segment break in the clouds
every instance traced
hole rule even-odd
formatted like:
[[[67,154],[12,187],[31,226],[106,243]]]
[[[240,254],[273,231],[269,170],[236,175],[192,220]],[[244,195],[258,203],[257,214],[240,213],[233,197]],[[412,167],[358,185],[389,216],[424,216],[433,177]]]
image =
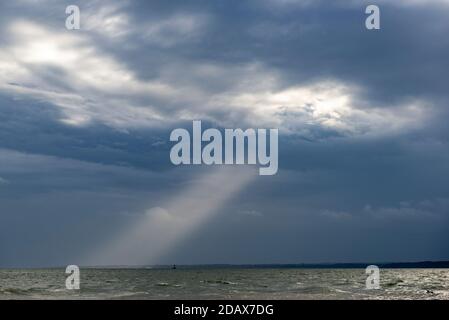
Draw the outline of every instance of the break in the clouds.
[[[0,4],[0,199],[0,266],[23,266],[98,263],[251,263],[331,261],[448,259],[448,213],[448,104],[449,3],[445,0],[380,2],[381,30],[369,31],[365,29],[365,1],[213,1],[92,1],[88,2],[24,0]],[[279,174],[273,177],[253,177],[253,168],[223,174],[212,168],[174,168],[169,161],[169,133],[174,127],[189,127],[194,119],[219,128],[280,128]],[[65,29],[66,5],[77,4],[81,11],[81,30]],[[207,176],[224,185],[221,193],[209,184]],[[196,192],[194,204],[186,200],[187,188]]]

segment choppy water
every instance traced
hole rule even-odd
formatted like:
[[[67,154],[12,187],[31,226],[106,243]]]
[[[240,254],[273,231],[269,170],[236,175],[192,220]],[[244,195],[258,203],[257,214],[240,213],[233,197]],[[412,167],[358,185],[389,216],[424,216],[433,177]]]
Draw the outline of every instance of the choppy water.
[[[365,290],[365,269],[214,269],[198,269],[192,268],[171,270],[165,269],[81,269],[81,289],[77,291],[70,291],[65,288],[65,269],[16,270],[0,270],[0,299],[449,299],[449,269],[381,269],[381,290]]]

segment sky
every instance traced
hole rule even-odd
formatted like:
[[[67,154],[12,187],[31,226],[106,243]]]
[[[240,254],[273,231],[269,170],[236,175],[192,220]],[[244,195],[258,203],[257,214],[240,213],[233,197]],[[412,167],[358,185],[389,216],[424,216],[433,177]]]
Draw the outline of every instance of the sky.
[[[449,0],[418,1],[292,0],[99,1],[19,0],[0,3],[0,267],[28,267],[81,265],[227,264],[412,261],[449,259],[449,58]],[[276,175],[260,176],[255,166],[174,166],[170,161],[170,132],[176,128],[191,128],[193,119],[215,128],[279,128],[279,169]],[[365,29],[365,7],[371,3],[380,7],[380,30]],[[81,13],[81,30],[66,30],[66,6],[78,5]]]

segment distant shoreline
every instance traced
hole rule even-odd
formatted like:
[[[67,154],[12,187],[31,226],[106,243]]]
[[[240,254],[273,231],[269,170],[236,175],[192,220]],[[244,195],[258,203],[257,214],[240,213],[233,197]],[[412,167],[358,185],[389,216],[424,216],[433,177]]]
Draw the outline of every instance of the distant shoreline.
[[[180,264],[176,264],[176,269],[363,269],[370,265],[375,265],[382,269],[411,269],[415,268],[430,269],[444,269],[449,268],[449,261],[421,261],[417,262],[377,262],[337,263],[313,263],[291,264],[198,264],[196,265],[192,264],[186,265]],[[173,269],[173,265],[149,265],[135,266],[129,265],[101,266],[84,266],[80,265],[80,268],[93,269]],[[64,268],[67,266],[54,266],[26,267],[22,266],[20,267],[0,267],[0,270],[13,269],[55,269]]]
[[[301,264],[237,264],[215,264],[193,265],[176,265],[176,269],[203,268],[230,268],[265,269],[269,268],[292,269],[363,269],[370,265],[375,265],[381,268],[389,269],[400,268],[449,268],[449,261],[421,261],[419,262],[409,262],[367,263],[316,263],[312,264],[307,263]],[[171,265],[163,266],[149,266],[145,268],[171,268]]]

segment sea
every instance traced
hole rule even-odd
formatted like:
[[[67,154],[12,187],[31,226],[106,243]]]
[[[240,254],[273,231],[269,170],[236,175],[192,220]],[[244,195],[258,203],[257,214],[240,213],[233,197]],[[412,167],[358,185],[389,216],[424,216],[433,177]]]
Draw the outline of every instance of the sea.
[[[307,300],[328,299],[449,299],[449,269],[381,269],[380,274],[380,289],[367,289],[365,269],[314,269],[292,268],[214,268],[193,267],[176,269],[164,268],[80,268],[80,290],[70,290],[66,289],[66,276],[64,268],[41,269],[0,269],[0,299],[164,299],[261,299],[265,300],[286,299],[303,299]]]

